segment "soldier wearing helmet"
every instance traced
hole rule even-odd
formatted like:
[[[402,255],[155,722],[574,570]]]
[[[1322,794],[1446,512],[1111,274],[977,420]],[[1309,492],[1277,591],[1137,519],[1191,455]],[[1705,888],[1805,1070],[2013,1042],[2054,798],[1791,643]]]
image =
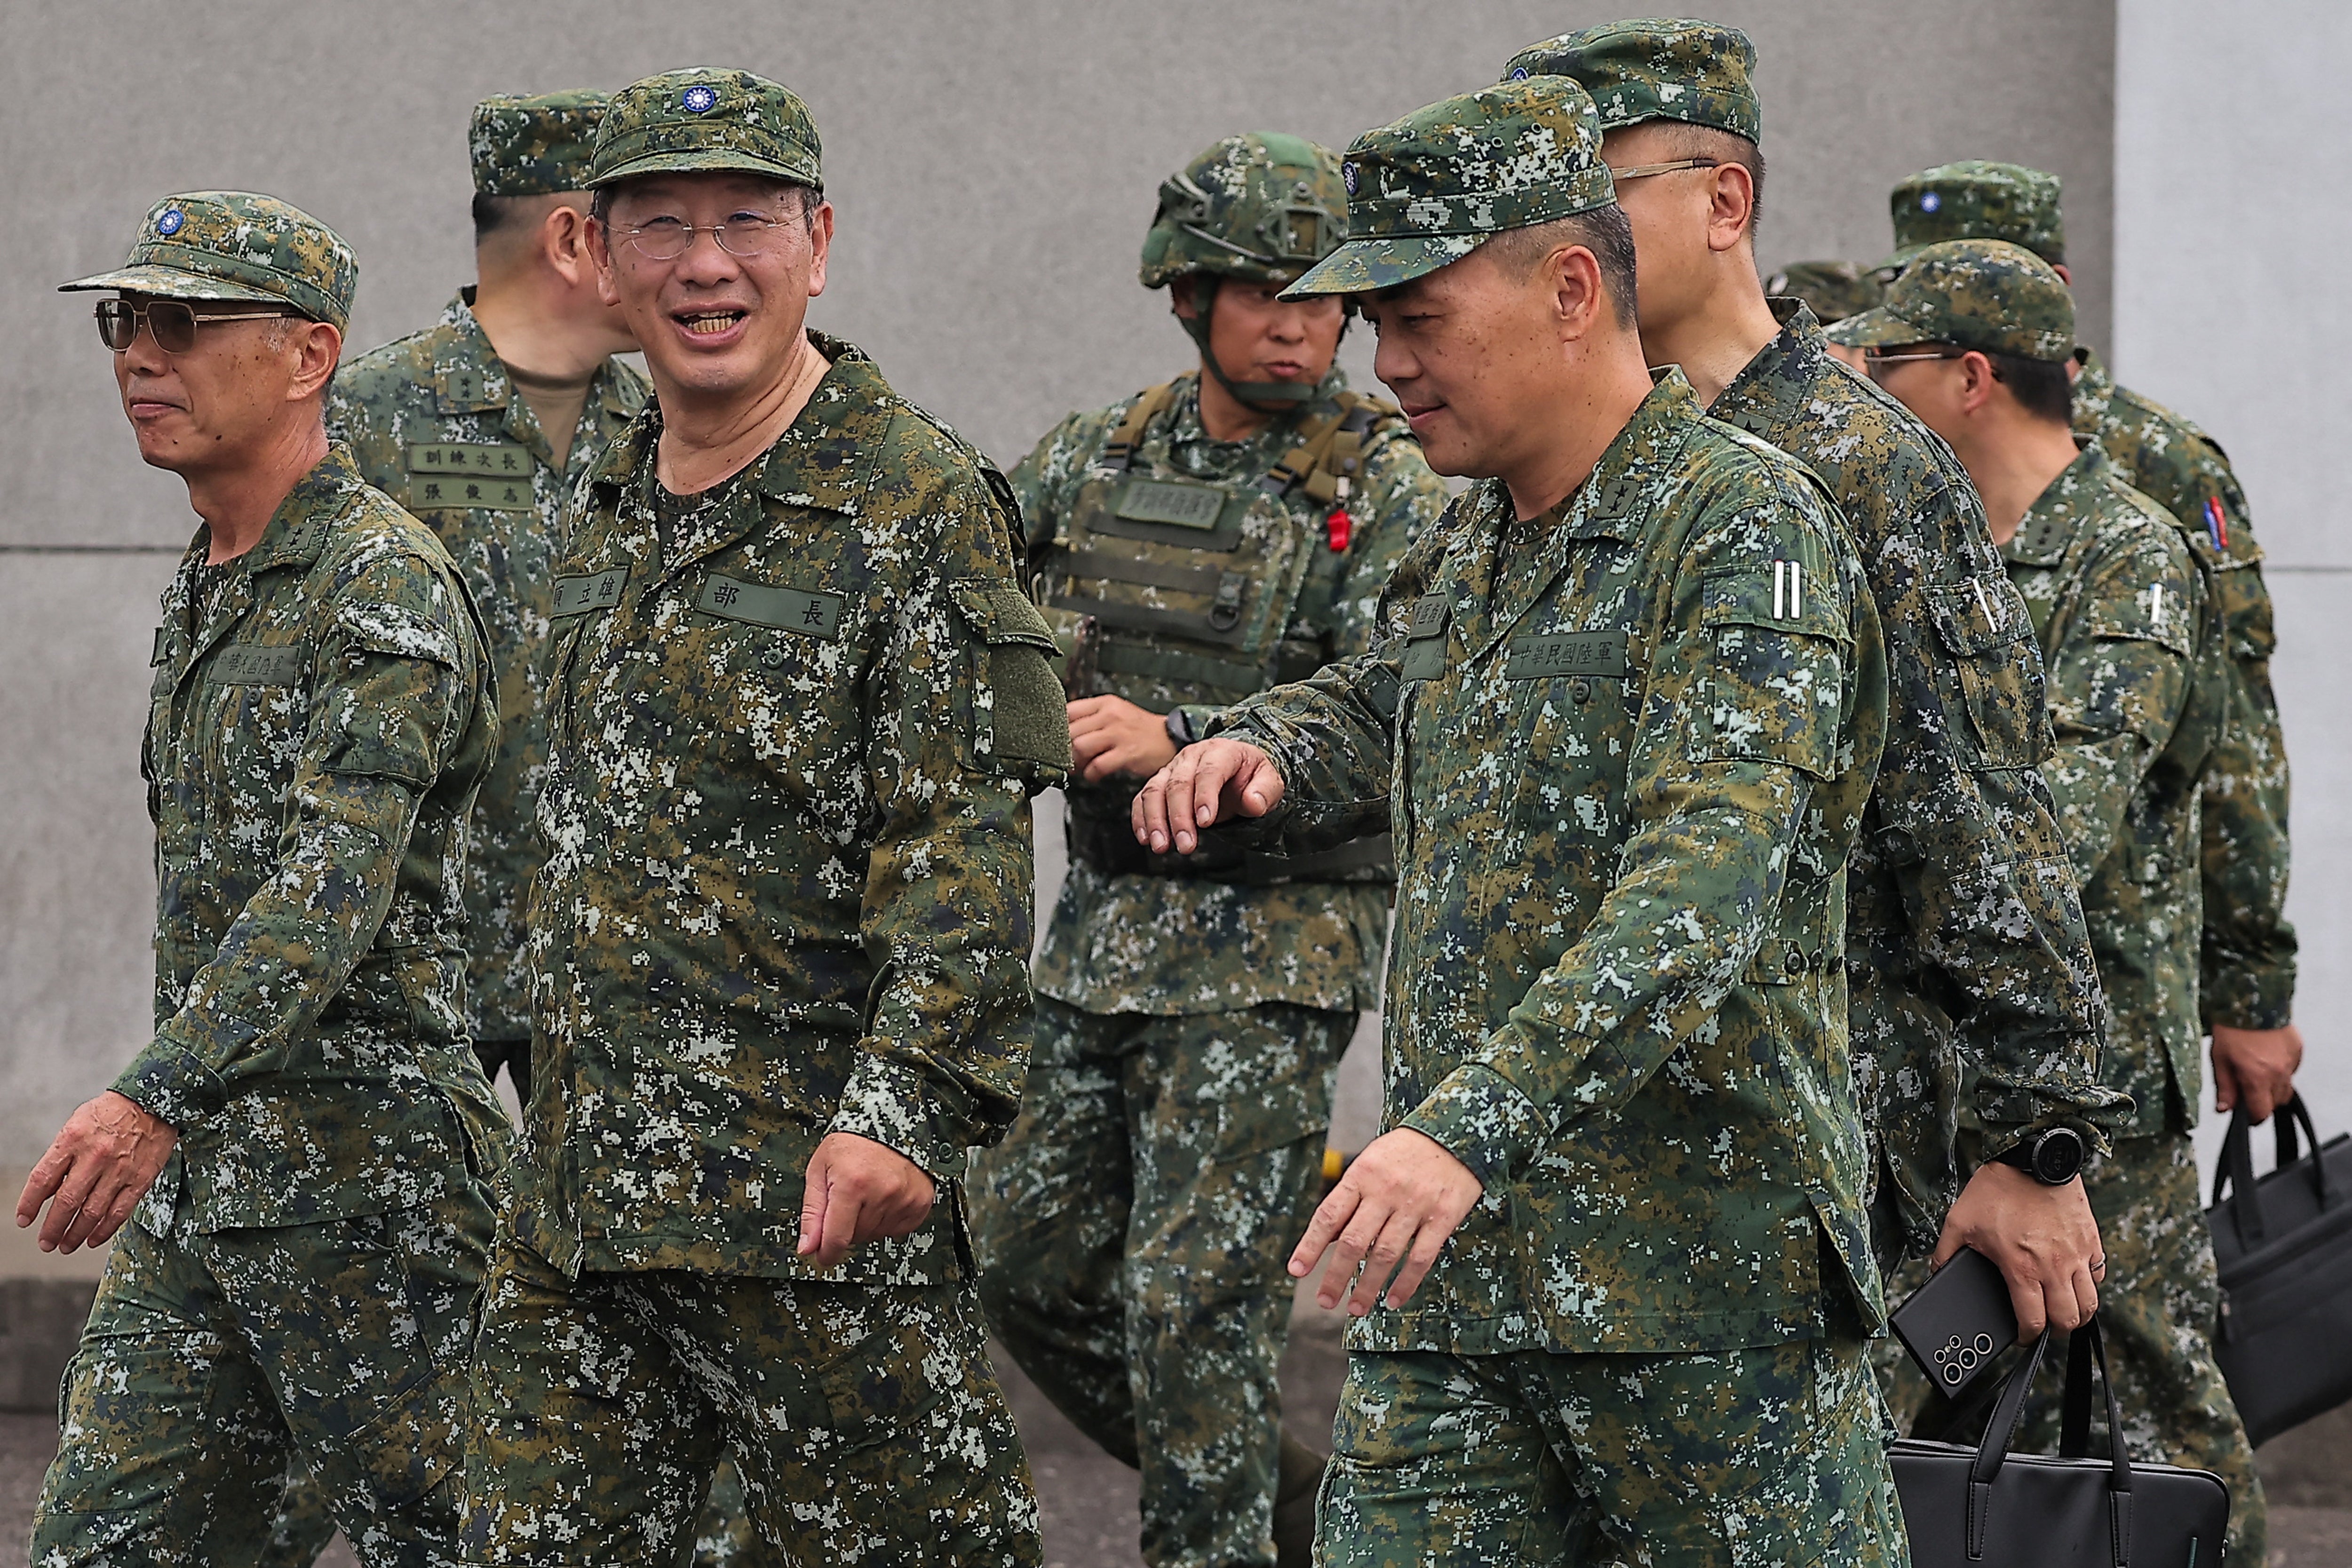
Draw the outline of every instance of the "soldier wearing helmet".
[[[1320,1455],[1281,1434],[1276,1374],[1292,1295],[1283,1263],[1318,1199],[1333,1076],[1360,1012],[1375,1008],[1392,872],[1385,838],[1291,859],[1210,842],[1191,856],[1145,854],[1128,826],[1133,794],[1224,705],[1369,647],[1379,594],[1407,545],[1442,512],[1448,495],[1394,407],[1349,391],[1333,361],[1346,319],[1337,300],[1284,302],[1277,294],[1345,239],[1346,195],[1333,153],[1293,136],[1255,132],[1220,140],[1162,184],[1139,268],[1199,348],[1199,368],[1102,410],[1068,416],[1012,475],[1028,521],[1035,592],[1065,644],[1075,774],[1066,796],[1070,868],[1035,967],[1038,1030],[1023,1112],[1005,1145],[982,1158],[975,1204],[983,1301],[1001,1340],[1058,1406],[1108,1452],[1140,1468],[1145,1558],[1155,1564],[1306,1563]]]

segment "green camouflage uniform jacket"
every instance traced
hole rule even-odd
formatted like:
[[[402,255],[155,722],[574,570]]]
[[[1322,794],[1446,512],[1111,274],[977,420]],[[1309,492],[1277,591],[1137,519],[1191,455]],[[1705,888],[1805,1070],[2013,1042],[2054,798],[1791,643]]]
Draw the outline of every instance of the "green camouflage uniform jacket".
[[[547,758],[542,700],[554,563],[566,504],[577,483],[644,405],[648,393],[642,375],[609,360],[593,381],[562,468],[552,465],[552,447],[472,314],[470,288],[451,302],[436,325],[368,353],[340,369],[328,403],[330,430],[351,445],[363,477],[431,527],[457,563],[487,631],[499,724],[500,747],[481,789],[468,837],[466,888],[471,1036],[482,1042],[527,1038],[530,1032],[528,968],[523,942],[524,904],[538,856],[532,816]]]
[[[717,489],[664,552],[651,514],[659,409],[650,405],[587,479],[558,575],[549,701],[551,762],[539,815],[547,851],[530,905],[534,981],[532,1152],[518,1167],[519,1237],[565,1272],[680,1268],[764,1277],[811,1276],[795,1251],[803,1168],[828,1131],[853,1132],[897,1148],[940,1181],[940,1207],[922,1230],[857,1249],[835,1278],[915,1284],[961,1278],[967,1266],[957,1189],[966,1148],[994,1142],[1015,1116],[1028,1051],[1032,877],[1028,796],[1067,764],[1067,737],[1050,631],[1019,588],[1016,526],[1002,480],[961,438],[896,395],[857,349],[810,334],[834,363],[803,410],[766,455]]]
[[[1865,1148],[1846,1060],[1844,864],[1866,802],[1885,716],[1883,649],[1858,564],[1815,480],[1794,460],[1703,415],[1686,382],[1669,370],[1574,495],[1539,519],[1518,522],[1500,481],[1483,480],[1409,553],[1384,597],[1381,648],[1232,708],[1218,725],[1276,756],[1290,791],[1263,827],[1302,848],[1383,824],[1395,833],[1400,881],[1386,1013],[1388,1121],[1427,1132],[1478,1173],[1486,1192],[1411,1303],[1357,1321],[1349,1343],[1362,1350],[1684,1352],[1765,1344],[1819,1333],[1839,1296],[1867,1323],[1883,1316],[1864,1206]]]
[[[504,1157],[506,1122],[464,1041],[463,827],[496,742],[479,629],[452,562],[428,532],[362,481],[348,448],[337,445],[284,500],[254,549],[219,568],[205,568],[209,531],[201,528],[164,595],[142,769],[157,832],[156,1033],[112,1087],[180,1130],[180,1148],[140,1213],[142,1225],[163,1236],[184,1184],[189,1220],[198,1231],[316,1223],[404,1208],[445,1195],[453,1173],[488,1173]]]
[[[2221,447],[2189,421],[2114,382],[2101,363],[2085,349],[2073,399],[2075,433],[2097,440],[2127,482],[2173,515],[2207,571],[2226,626],[2233,721],[2207,766],[2202,801],[2201,845],[2204,921],[2200,970],[2201,1022],[2252,1029],[2281,1027],[2292,1021],[2298,943],[2284,913],[2290,869],[2288,762],[2268,667],[2275,644],[2272,606],[2259,567],[2263,554],[2252,535],[2246,500]]]
[[[2132,1097],[2137,1110],[2121,1136],[2150,1136],[2195,1124],[2201,1087],[2196,950],[2201,919],[2197,798],[2209,757],[2229,726],[2231,692],[2221,628],[2206,577],[2169,517],[2131,489],[2095,443],[2037,499],[2002,553],[2030,612],[2044,659],[2057,748],[2042,770],[2057,802],[2059,827],[2072,851],[2109,1012],[2101,1081]]]
[[[1328,1010],[1377,1008],[1391,885],[1386,882],[1304,882],[1254,887],[1181,877],[1110,874],[1073,858],[1034,971],[1036,990],[1087,1012],[1196,1015],[1280,1002]],[[1449,494],[1402,423],[1384,420],[1371,426],[1350,511],[1357,521],[1346,567],[1320,603],[1302,602],[1297,617],[1315,627],[1338,658],[1368,650],[1381,593],[1409,544],[1444,510]],[[1316,398],[1244,442],[1218,442],[1200,422],[1197,371],[1181,377],[1174,405],[1148,428],[1135,454],[1134,468],[1239,486],[1254,484],[1289,454],[1300,422],[1337,413],[1330,395],[1346,385],[1336,368]],[[1032,566],[1039,565],[1106,446],[1138,398],[1094,413],[1070,416],[1046,436],[1010,476],[1029,528]],[[1319,555],[1328,506],[1311,502],[1293,489],[1284,506]]]
[[[1932,1245],[1956,1190],[1955,1141],[1962,1082],[1971,1082],[1970,1120],[1991,1131],[1994,1153],[2030,1129],[2066,1120],[2089,1133],[2122,1108],[2095,1080],[2102,1014],[2093,952],[2049,793],[2036,769],[2053,745],[2032,628],[1994,548],[1974,489],[1956,458],[1895,400],[1831,358],[1810,310],[1780,300],[1783,330],[1715,400],[1708,412],[1796,456],[1822,479],[1836,500],[1864,565],[1888,647],[1890,712],[1886,748],[1851,874],[1848,908],[1853,1044],[1868,1121],[1895,1189],[1894,1206],[1914,1248]]]

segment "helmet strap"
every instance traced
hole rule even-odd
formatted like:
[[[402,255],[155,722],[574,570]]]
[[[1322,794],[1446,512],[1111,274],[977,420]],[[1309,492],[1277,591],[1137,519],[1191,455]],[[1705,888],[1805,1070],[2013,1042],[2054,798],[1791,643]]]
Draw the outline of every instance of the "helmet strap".
[[[1222,279],[1214,273],[1197,271],[1190,274],[1193,315],[1188,316],[1171,310],[1198,347],[1202,364],[1229,394],[1247,406],[1276,412],[1294,408],[1313,399],[1316,384],[1303,382],[1236,382],[1226,374],[1211,346],[1213,302]]]

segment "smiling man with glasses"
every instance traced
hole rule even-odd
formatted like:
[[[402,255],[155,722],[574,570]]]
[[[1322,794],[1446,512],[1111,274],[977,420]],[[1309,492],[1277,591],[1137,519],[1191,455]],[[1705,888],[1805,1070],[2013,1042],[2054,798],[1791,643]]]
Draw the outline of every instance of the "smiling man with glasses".
[[[67,1250],[115,1237],[108,1270],[61,1394],[63,1442],[42,1492],[31,1549],[34,1562],[256,1562],[268,1539],[290,1458],[317,1476],[335,1520],[369,1565],[455,1564],[462,1394],[508,1126],[464,1041],[463,827],[496,738],[479,630],[452,563],[432,535],[361,479],[348,448],[329,441],[320,413],[356,279],[352,252],[316,219],[268,196],[215,192],[170,196],[152,209],[124,268],[64,286],[120,291],[97,314],[142,458],[183,477],[202,526],[165,591],[142,764],[157,835],[156,1032],[105,1091],[74,1113],[26,1184],[16,1216],[26,1226],[48,1204],[40,1245]]]
[[[599,284],[644,349],[657,398],[585,478],[555,570],[541,865],[530,910],[534,1006],[530,1144],[487,1296],[468,1443],[468,1544],[478,1562],[674,1565],[724,1447],[734,1449],[751,1520],[767,1545],[800,1562],[1036,1563],[1036,1510],[1015,1429],[986,1355],[960,1182],[969,1150],[1000,1139],[1017,1110],[1029,1047],[1030,795],[1060,777],[1070,753],[1050,631],[1020,586],[1018,521],[1003,480],[977,451],[894,392],[860,350],[807,327],[808,304],[825,286],[834,224],[808,110],[784,87],[741,71],[692,68],[640,80],[608,106],[587,174]]]

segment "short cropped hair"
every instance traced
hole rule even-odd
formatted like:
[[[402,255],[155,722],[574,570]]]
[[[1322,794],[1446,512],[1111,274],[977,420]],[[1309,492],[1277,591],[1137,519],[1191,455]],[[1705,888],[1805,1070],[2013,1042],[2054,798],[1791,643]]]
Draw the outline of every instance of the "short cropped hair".
[[[1718,164],[1738,163],[1749,173],[1752,191],[1748,232],[1752,237],[1760,223],[1766,176],[1766,162],[1759,145],[1744,137],[1721,129],[1676,121],[1654,120],[1643,122],[1643,129],[1654,128],[1664,134],[1666,161],[1700,157],[1715,159]]]
[[[1582,246],[1593,254],[1618,324],[1631,326],[1637,321],[1636,254],[1630,223],[1622,208],[1613,203],[1578,215],[1498,233],[1478,247],[1515,277],[1526,278],[1562,246]]]
[[[2047,361],[1998,353],[1985,353],[1995,379],[2007,387],[2024,411],[2036,418],[2072,426],[2073,384],[2066,361]]]

